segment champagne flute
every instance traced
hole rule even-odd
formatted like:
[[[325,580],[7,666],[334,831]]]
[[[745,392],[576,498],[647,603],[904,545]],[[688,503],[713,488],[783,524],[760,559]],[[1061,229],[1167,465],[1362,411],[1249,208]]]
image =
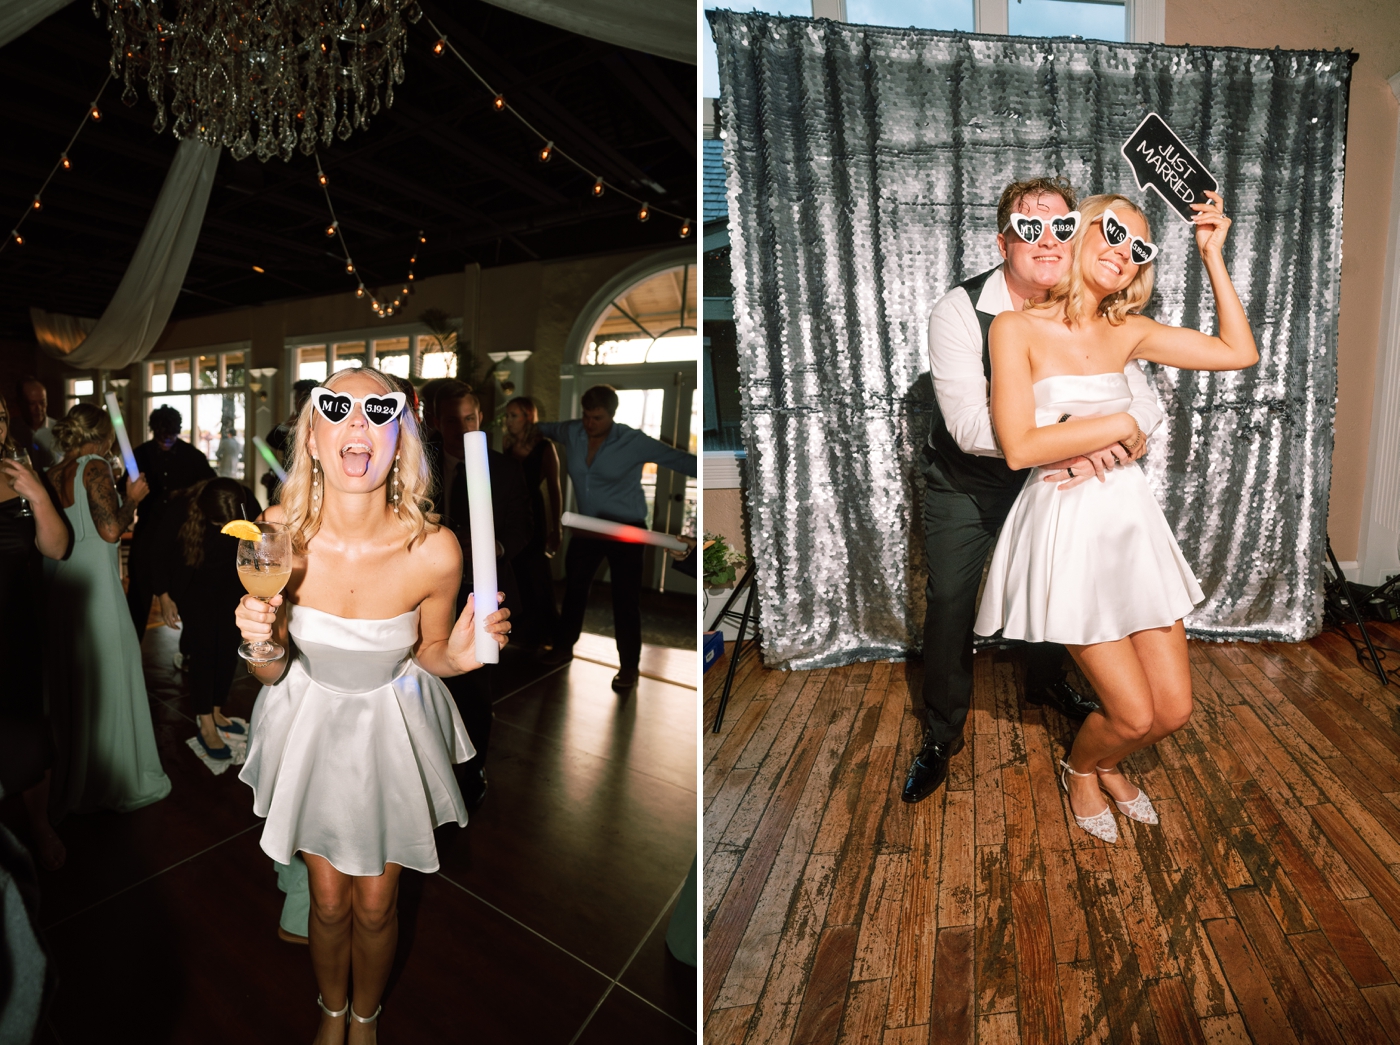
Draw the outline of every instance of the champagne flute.
[[[258,522],[253,524],[262,532],[259,540],[240,539],[237,554],[237,569],[241,583],[249,593],[265,603],[282,591],[290,577],[292,561],[291,538],[290,529],[283,523]],[[276,660],[286,652],[282,646],[270,640],[257,642],[243,642],[238,649],[240,656],[254,664],[265,664]]]
[[[2,446],[0,450],[0,458],[14,460],[22,464],[26,467],[31,467],[30,459],[26,449],[20,446]],[[19,497],[20,507],[19,516],[24,517],[32,517],[33,513],[26,498]]]

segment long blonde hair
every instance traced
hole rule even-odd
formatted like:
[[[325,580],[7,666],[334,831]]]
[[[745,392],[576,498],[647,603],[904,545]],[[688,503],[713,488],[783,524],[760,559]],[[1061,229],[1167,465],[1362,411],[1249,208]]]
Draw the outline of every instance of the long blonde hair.
[[[397,461],[385,485],[386,503],[390,503],[396,480],[399,498],[397,517],[406,534],[405,549],[410,549],[425,533],[437,530],[439,518],[428,495],[431,487],[431,471],[422,443],[416,416],[407,406],[398,417]],[[320,527],[324,493],[313,499],[313,485],[325,485],[320,465],[309,453],[309,441],[315,408],[309,401],[299,414],[293,436],[288,478],[282,486],[280,501],[296,554],[304,554]],[[384,393],[400,390],[389,376],[375,369],[362,367],[337,372],[320,384],[333,390],[347,374],[370,376]]]
[[[1154,283],[1154,267],[1152,262],[1140,265],[1132,281],[1123,289],[1096,302],[1085,287],[1081,266],[1081,256],[1088,229],[1110,206],[1117,211],[1130,211],[1140,216],[1147,227],[1146,239],[1151,240],[1150,224],[1142,209],[1125,197],[1117,194],[1102,194],[1086,198],[1079,205],[1080,221],[1071,245],[1071,261],[1066,273],[1056,285],[1051,288],[1043,302],[1026,302],[1025,310],[1051,308],[1063,301],[1066,322],[1073,324],[1084,316],[1101,315],[1113,326],[1122,325],[1129,313],[1139,313],[1150,299]]]

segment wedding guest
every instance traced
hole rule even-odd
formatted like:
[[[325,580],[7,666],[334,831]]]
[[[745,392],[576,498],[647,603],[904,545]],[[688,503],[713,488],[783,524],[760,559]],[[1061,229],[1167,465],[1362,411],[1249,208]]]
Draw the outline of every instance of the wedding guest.
[[[218,473],[221,477],[238,479],[242,474],[242,461],[243,449],[242,442],[235,437],[235,428],[231,425],[223,425],[220,441],[217,449]]]
[[[48,468],[62,456],[54,437],[53,423],[47,412],[47,388],[37,377],[27,376],[19,384],[19,399],[24,425],[16,425],[16,435],[22,436],[29,452],[33,466],[41,470]]]
[[[613,419],[620,401],[612,386],[600,385],[586,389],[581,398],[582,418],[563,422],[541,422],[537,426],[540,433],[565,447],[567,466],[580,514],[633,525],[647,527],[647,508],[640,480],[645,464],[654,463],[694,478],[698,473],[696,455],[683,452]],[[620,668],[611,685],[616,692],[629,692],[637,683],[642,642],[640,604],[644,546],[573,533],[564,563],[567,583],[557,645],[544,662],[558,664],[572,659],[572,649],[581,634],[590,589],[599,565],[606,559],[610,567],[613,614]]]
[[[133,532],[128,563],[128,583],[127,602],[139,643],[144,635],[152,607],[152,573],[159,551],[156,538],[172,494],[215,474],[207,459],[197,448],[179,438],[183,417],[172,407],[163,404],[150,413],[149,422],[152,439],[137,446],[134,451],[137,466],[149,489]]]
[[[22,791],[32,830],[35,854],[43,868],[55,870],[64,864],[65,849],[48,817],[53,747],[45,709],[44,645],[45,593],[42,559],[62,560],[68,555],[73,536],[65,515],[55,507],[54,493],[43,476],[21,459],[10,457],[16,448],[7,402],[0,396],[0,444],[6,456],[0,462],[0,593],[0,653],[7,667],[6,683],[0,687],[0,788]]]
[[[221,526],[237,518],[257,518],[260,508],[250,490],[232,478],[222,477],[197,483],[173,504],[163,521],[158,558],[152,576],[164,624],[183,631],[182,646],[190,656],[189,691],[199,731],[197,740],[210,759],[225,760],[232,755],[220,732],[243,734],[243,726],[227,718],[221,711],[240,660],[236,652],[241,641],[233,614],[245,591],[237,572],[238,538],[220,533]]]
[[[525,484],[531,503],[533,526],[529,541],[512,562],[521,597],[516,629],[525,631],[523,639],[550,648],[558,628],[553,579],[548,560],[558,553],[562,538],[561,518],[562,504],[559,457],[555,446],[538,430],[538,410],[532,399],[518,397],[509,401],[504,412],[504,452],[518,461],[524,472]]]
[[[114,428],[105,410],[79,403],[54,428],[63,457],[48,473],[75,536],[69,558],[45,565],[49,578],[47,659],[56,753],[51,809],[60,817],[68,811],[133,810],[163,798],[172,786],[160,765],[142,668],[140,648],[129,614],[121,612],[123,596],[118,567],[118,542],[150,490],[143,476],[128,480],[126,501],[120,501],[107,456],[114,440]]]
[[[455,381],[440,387],[434,401],[442,449],[438,459],[442,468],[441,487],[445,489],[442,523],[456,532],[462,552],[462,579],[457,598],[459,614],[474,586],[471,528],[464,464],[461,457],[464,433],[483,430],[484,418],[481,403],[465,384]],[[488,448],[496,553],[497,585],[511,606],[518,604],[518,588],[511,564],[528,543],[532,529],[531,511],[522,469],[514,458]],[[487,786],[485,768],[493,719],[494,683],[498,665],[484,665],[481,669],[446,679],[477,753],[461,769],[463,795],[469,810],[477,807],[484,798]]]

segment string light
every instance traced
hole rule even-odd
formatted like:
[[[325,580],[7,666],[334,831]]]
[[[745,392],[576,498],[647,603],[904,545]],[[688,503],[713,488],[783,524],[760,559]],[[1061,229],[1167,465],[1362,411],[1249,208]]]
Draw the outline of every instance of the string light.
[[[257,265],[253,265],[252,270],[257,273],[261,274],[265,274],[265,269]]]
[[[419,230],[418,235],[418,241],[421,245],[426,243],[426,238],[422,230]]]
[[[335,236],[338,230],[338,222],[334,221],[326,227],[325,234],[328,238]]]
[[[326,175],[322,172],[318,172],[318,180],[320,185],[325,186],[328,184],[328,179]]]
[[[29,216],[43,209],[42,196],[52,179],[60,169],[71,170],[72,164],[69,153],[82,131],[89,121],[100,121],[101,115],[98,103],[112,77],[109,71],[92,102],[86,108],[82,118],[29,204],[25,206],[8,236],[0,240],[0,252],[11,244],[22,246],[25,241],[23,235],[18,231],[20,227]]]
[[[499,112],[509,111],[544,144],[536,153],[540,162],[548,162],[556,153],[564,160],[594,180],[590,194],[595,198],[601,197],[606,189],[611,189],[641,206],[636,216],[641,223],[647,221],[653,211],[681,221],[681,237],[687,239],[694,219],[659,208],[653,208],[650,203],[606,181],[604,177],[591,170],[559,148],[517,110],[506,103],[503,93],[496,90],[465,58],[429,17],[424,17],[436,37],[432,50],[439,55],[445,50],[449,50],[471,74],[492,96],[492,107]]]
[[[365,289],[362,285],[358,285],[356,289],[355,294],[356,298],[363,298],[365,294]]]
[[[347,274],[352,274],[356,271],[353,262],[347,261],[346,268]]]

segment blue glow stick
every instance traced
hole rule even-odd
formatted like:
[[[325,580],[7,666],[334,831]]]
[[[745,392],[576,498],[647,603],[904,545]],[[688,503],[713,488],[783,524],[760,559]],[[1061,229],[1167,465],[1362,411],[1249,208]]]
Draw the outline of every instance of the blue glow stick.
[[[105,397],[109,415],[113,424],[127,475],[128,481],[134,481],[140,474],[135,460],[131,442],[129,438],[115,393],[108,392]]]

